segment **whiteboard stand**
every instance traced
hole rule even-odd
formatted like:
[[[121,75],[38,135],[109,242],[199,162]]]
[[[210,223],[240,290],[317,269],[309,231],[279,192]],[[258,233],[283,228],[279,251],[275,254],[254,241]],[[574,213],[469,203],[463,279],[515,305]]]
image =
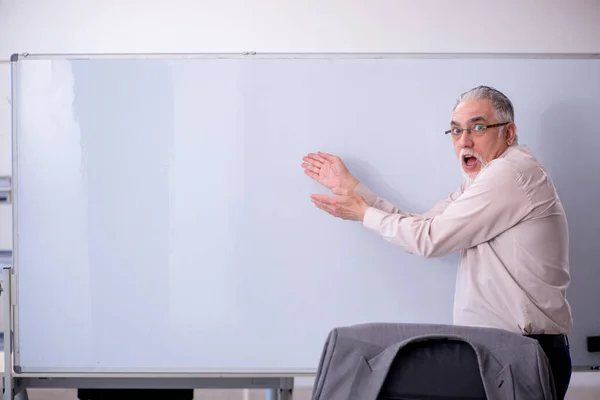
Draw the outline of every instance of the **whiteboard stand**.
[[[4,353],[4,369],[2,391],[2,400],[28,400],[26,389],[202,389],[266,389],[266,400],[292,400],[294,383],[294,377],[282,375],[264,375],[250,376],[246,374],[181,374],[159,373],[154,374],[120,373],[106,374],[84,373],[49,373],[45,374],[31,373],[21,373],[14,371],[12,338],[13,334],[11,290],[13,275],[12,266],[3,266],[3,278],[0,287],[1,292],[4,297],[4,312],[5,316],[4,329],[5,334]]]

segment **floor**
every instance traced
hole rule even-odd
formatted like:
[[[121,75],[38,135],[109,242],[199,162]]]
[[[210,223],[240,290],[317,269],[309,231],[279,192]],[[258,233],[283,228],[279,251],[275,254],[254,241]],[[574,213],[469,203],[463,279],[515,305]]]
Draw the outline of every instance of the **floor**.
[[[566,400],[596,400],[600,399],[600,372],[593,372],[589,373],[574,373]],[[196,390],[194,396],[194,400],[267,400],[267,393],[263,390],[253,390],[249,391],[239,390]],[[63,390],[55,389],[49,390],[37,389],[28,391],[28,400],[77,400],[77,394],[76,390]],[[298,387],[294,393],[294,400],[310,400],[312,392],[311,387]]]

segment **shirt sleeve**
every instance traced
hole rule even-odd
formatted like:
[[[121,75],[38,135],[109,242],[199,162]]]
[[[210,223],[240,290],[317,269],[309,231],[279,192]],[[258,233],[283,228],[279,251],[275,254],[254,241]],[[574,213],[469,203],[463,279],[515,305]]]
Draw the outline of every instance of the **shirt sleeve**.
[[[454,192],[450,194],[447,198],[438,202],[430,210],[423,214],[406,212],[401,210],[385,199],[381,198],[376,195],[367,187],[363,183],[359,183],[359,185],[355,188],[354,192],[362,197],[366,201],[369,206],[380,210],[390,214],[398,214],[407,217],[419,217],[424,216],[429,217],[441,214],[449,205],[453,201],[463,192],[464,187],[464,183]]]
[[[438,257],[478,245],[495,237],[521,221],[532,209],[532,203],[526,191],[522,175],[511,166],[498,160],[486,167],[469,187],[457,198],[449,203],[442,212],[436,215],[411,215],[395,214],[373,207],[368,208],[363,221],[365,227],[379,234],[386,240],[402,248],[407,252],[427,257]]]

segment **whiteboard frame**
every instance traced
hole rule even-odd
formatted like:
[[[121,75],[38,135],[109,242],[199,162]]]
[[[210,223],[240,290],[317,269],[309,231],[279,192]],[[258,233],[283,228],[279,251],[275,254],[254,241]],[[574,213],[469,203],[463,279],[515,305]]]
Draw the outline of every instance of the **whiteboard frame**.
[[[5,318],[8,322],[9,329],[5,329],[5,338],[7,337],[6,332],[9,332],[8,337],[12,342],[13,360],[19,360],[19,334],[18,315],[16,289],[18,286],[18,277],[16,265],[18,265],[18,257],[17,244],[19,239],[17,226],[18,216],[18,179],[17,156],[17,110],[16,101],[18,96],[17,91],[17,73],[16,58],[13,54],[10,61],[11,87],[11,97],[10,101],[11,107],[11,147],[12,169],[11,173],[12,179],[12,223],[13,227],[12,236],[13,249],[12,254],[11,267],[6,276],[10,276],[10,299],[11,303],[8,309],[11,311],[11,315],[5,315]]]
[[[13,261],[10,270],[12,277],[10,304],[11,315],[6,317],[5,332],[13,332],[5,337],[12,338],[11,345],[14,357],[11,363],[15,373],[27,378],[43,377],[62,378],[121,377],[125,374],[132,376],[165,376],[206,378],[241,377],[291,377],[314,376],[317,370],[269,371],[262,370],[230,371],[195,370],[189,374],[180,371],[137,369],[120,369],[116,371],[104,368],[92,371],[87,369],[80,371],[60,371],[60,369],[41,369],[39,373],[22,373],[20,368],[19,323],[19,311],[17,301],[19,257],[18,244],[18,171],[17,164],[18,154],[17,131],[17,109],[16,102],[17,96],[18,62],[29,60],[84,60],[117,59],[230,59],[252,58],[273,59],[600,59],[600,53],[436,53],[380,52],[289,52],[268,52],[243,51],[239,52],[173,53],[38,53],[16,53],[10,56],[11,70],[11,97],[12,175]],[[574,368],[588,368],[585,366],[574,366]]]
[[[230,52],[182,53],[37,53],[31,54],[26,52],[13,54],[10,59],[11,63],[26,59],[41,60],[83,60],[106,59],[211,59],[244,58],[248,57],[257,58],[288,59],[396,59],[486,59],[494,58],[499,59],[600,59],[600,52],[584,53],[465,53],[429,53],[399,52],[276,52],[259,52],[251,50],[250,51]]]

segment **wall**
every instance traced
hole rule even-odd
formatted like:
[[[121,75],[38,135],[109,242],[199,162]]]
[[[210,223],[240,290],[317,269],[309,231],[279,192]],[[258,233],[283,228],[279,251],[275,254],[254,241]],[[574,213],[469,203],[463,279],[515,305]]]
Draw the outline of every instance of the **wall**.
[[[280,0],[276,1],[260,0],[174,0],[170,2],[158,0],[70,0],[0,0],[0,58],[16,52],[205,52],[253,50],[258,51],[330,51],[341,52],[358,51],[375,52],[392,51],[417,52],[600,52],[599,1],[593,0],[554,1],[534,0],[504,0],[500,2],[484,2],[476,0],[425,0],[413,1],[391,0],[352,1],[342,0]]]
[[[47,53],[105,52],[118,53],[142,52],[236,52],[251,50],[259,52],[453,52],[600,53],[600,0],[547,1],[507,0],[500,2],[485,2],[473,0],[418,0],[412,1],[390,0],[351,1],[343,0],[253,1],[235,0],[173,0],[169,2],[157,0],[94,0],[80,1],[0,0],[0,60],[7,60],[12,52]],[[0,175],[9,172],[10,143],[9,138],[8,87],[8,63],[0,64]],[[10,207],[0,206],[0,249],[10,247]]]

